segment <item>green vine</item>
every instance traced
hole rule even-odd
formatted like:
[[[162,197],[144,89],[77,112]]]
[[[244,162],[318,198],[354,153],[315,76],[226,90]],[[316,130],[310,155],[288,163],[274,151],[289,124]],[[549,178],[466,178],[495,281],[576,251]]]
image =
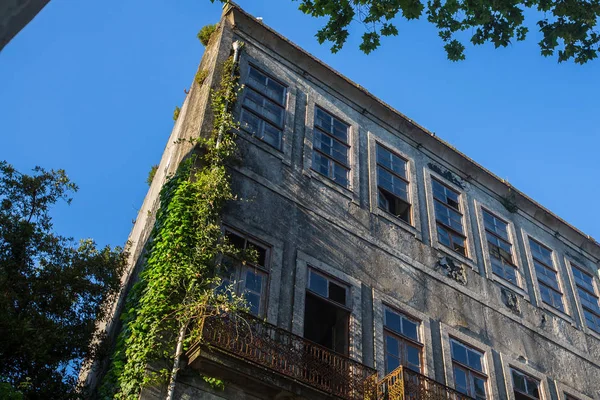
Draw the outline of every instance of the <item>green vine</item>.
[[[176,106],[174,110],[173,116],[173,120],[176,122],[180,114],[181,110],[179,106]]]
[[[198,85],[202,85],[208,76],[208,70],[204,69],[200,69],[195,76],[195,80]]]
[[[224,64],[220,86],[212,92],[211,105],[214,116],[214,128],[210,137],[199,139],[196,148],[201,147],[203,151],[197,151],[180,165],[176,174],[167,181],[160,193],[160,205],[147,251],[147,257],[138,281],[130,291],[122,317],[123,329],[118,339],[109,370],[100,389],[100,399],[136,400],[144,386],[168,380],[178,334],[181,327],[187,327],[186,346],[201,338],[203,320],[208,316],[246,307],[243,298],[236,296],[230,288],[224,291],[214,291],[220,282],[216,274],[222,254],[237,254],[235,250],[223,240],[220,218],[224,203],[235,199],[226,165],[235,154],[236,148],[232,132],[237,126],[231,111],[239,90],[233,59],[229,58]],[[219,380],[213,378],[209,383],[219,385]]]
[[[149,172],[147,177],[146,182],[148,185],[149,186],[152,184],[154,177],[158,169],[159,165],[157,164],[156,164],[152,166]]]

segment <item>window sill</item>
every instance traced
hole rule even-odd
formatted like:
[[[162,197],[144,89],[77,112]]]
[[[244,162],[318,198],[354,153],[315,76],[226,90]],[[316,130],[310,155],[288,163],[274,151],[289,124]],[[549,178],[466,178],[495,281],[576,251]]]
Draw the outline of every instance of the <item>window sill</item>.
[[[563,320],[569,323],[574,327],[577,328],[576,324],[575,324],[573,319],[567,314],[550,306],[542,301],[541,304],[541,308],[550,313],[554,316]]]
[[[422,241],[422,236],[421,231],[414,226],[399,218],[383,210],[378,207],[375,207],[372,213],[378,216],[395,225],[405,231],[411,234],[420,241]]]
[[[279,149],[277,149],[258,138],[251,133],[241,128],[236,132],[237,136],[256,146],[262,150],[269,153],[275,157],[279,158],[282,162],[288,165],[291,165],[291,161],[287,158],[283,151]]]
[[[439,251],[443,252],[446,255],[457,260],[458,261],[469,266],[473,270],[478,273],[480,272],[476,264],[476,261],[472,259],[462,255],[456,252],[444,245],[437,241],[437,237],[433,243],[433,247]]]
[[[512,291],[518,295],[522,297],[530,303],[530,299],[528,294],[524,289],[509,282],[499,277],[492,272],[491,276],[491,280],[503,287]]]
[[[583,324],[584,324],[583,328],[584,332],[590,336],[591,336],[600,341],[600,333],[597,332],[588,327],[584,319]]]
[[[331,189],[336,191],[345,197],[346,197],[351,201],[356,202],[354,198],[354,193],[352,190],[334,182],[334,181],[329,178],[310,168],[309,170],[303,172],[311,178],[315,180]]]

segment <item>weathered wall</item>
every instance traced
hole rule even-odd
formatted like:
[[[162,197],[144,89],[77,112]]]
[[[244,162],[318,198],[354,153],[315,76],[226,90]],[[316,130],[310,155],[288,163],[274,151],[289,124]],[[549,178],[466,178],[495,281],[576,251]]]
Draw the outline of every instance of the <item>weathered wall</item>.
[[[484,351],[491,399],[513,399],[509,366],[518,368],[540,379],[544,399],[563,399],[566,391],[583,399],[600,399],[600,337],[585,326],[568,264],[572,260],[598,275],[598,246],[520,194],[515,198],[520,210],[511,213],[502,203],[505,184],[400,116],[390,115],[385,121],[374,115],[374,103],[362,102],[338,77],[325,68],[303,69],[309,56],[288,49],[291,45],[271,34],[259,23],[235,9],[226,15],[219,38],[210,45],[202,65],[216,65],[228,55],[233,39],[245,41],[240,64],[243,82],[250,62],[289,86],[282,152],[241,131],[238,140],[243,163],[231,167],[234,188],[244,201],[232,203],[226,210],[223,222],[272,246],[267,321],[302,335],[307,266],[311,265],[350,283],[352,300],[351,335],[351,357],[383,372],[383,303],[388,304],[421,320],[421,333],[424,344],[424,373],[442,383],[453,384],[448,338],[454,337]],[[170,146],[177,137],[194,137],[206,124],[207,89],[191,90],[132,234],[132,266],[137,263],[152,226],[159,188],[188,150]],[[316,103],[351,124],[351,189],[341,188],[311,169],[313,112]],[[389,216],[376,207],[375,142],[383,143],[409,160],[410,197],[414,209],[412,226]],[[431,185],[434,176],[462,193],[469,257],[460,257],[436,242]],[[492,275],[482,223],[482,205],[507,221],[521,280],[517,287],[500,281]],[[566,313],[559,313],[542,304],[527,242],[529,235],[552,248],[565,297]],[[228,382],[225,392],[213,392],[188,368],[181,377],[177,398],[237,399],[274,398],[265,394],[249,393],[239,381]],[[440,263],[445,256],[455,259],[465,279],[454,279]],[[161,395],[148,389],[142,398],[151,398]]]
[[[49,1],[50,0],[3,0],[0,4],[0,52],[8,42],[17,34],[36,16]]]

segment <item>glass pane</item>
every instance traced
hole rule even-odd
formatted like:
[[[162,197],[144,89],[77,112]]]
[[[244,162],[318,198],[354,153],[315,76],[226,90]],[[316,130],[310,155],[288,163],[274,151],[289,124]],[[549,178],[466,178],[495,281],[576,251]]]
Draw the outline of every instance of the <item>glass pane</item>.
[[[439,225],[437,227],[438,237],[438,241],[444,245],[448,247],[451,247],[451,242],[449,233],[447,232],[445,228]]]
[[[467,350],[465,346],[454,341],[451,341],[452,355],[453,360],[454,360],[461,363],[468,366]]]
[[[335,137],[341,140],[345,143],[349,142],[348,141],[347,133],[348,131],[348,126],[340,121],[334,118],[333,119],[333,132],[332,132]]]
[[[539,393],[539,391],[538,382],[528,377],[524,377],[527,383],[527,393],[532,396],[539,399],[540,398]]]
[[[309,275],[309,289],[318,294],[326,298],[328,297],[328,283],[327,279],[316,273],[310,270]]]
[[[247,292],[243,295],[246,300],[251,313],[257,316],[259,315],[260,311],[260,296],[255,293]]]
[[[348,178],[348,174],[349,170],[346,168],[336,163],[333,163],[333,177],[334,181],[345,187],[348,187],[349,183]]]
[[[472,350],[469,349],[467,350],[468,354],[468,365],[472,368],[478,371],[483,371],[481,356],[481,354]]]
[[[420,356],[420,348],[417,347],[409,344],[406,345],[407,351],[407,357],[406,357],[408,365],[417,368],[417,371],[420,371],[420,363],[421,365]]]
[[[246,273],[245,282],[245,288],[252,291],[257,293],[261,293],[262,291],[262,276],[250,270],[249,269]]]
[[[240,120],[240,126],[247,131],[254,135],[256,135],[260,132],[263,121],[259,118],[250,112],[244,109],[242,109]]]
[[[316,108],[315,113],[315,125],[316,125],[325,131],[329,133],[332,133],[332,119],[329,115],[319,108]]]
[[[400,357],[399,346],[399,340],[394,337],[388,334],[385,335],[386,341],[386,352],[393,355],[397,357]]]
[[[386,373],[390,373],[391,372],[400,366],[400,359],[395,357],[388,354],[386,354]]]
[[[331,161],[317,152],[313,152],[313,164],[312,168],[318,172],[328,177],[330,176],[329,173],[329,166],[332,161]]]
[[[401,322],[401,317],[396,313],[386,307],[385,310],[385,325],[387,328],[392,330],[398,333],[402,333]]]
[[[264,123],[264,129],[262,135],[256,135],[262,140],[263,140],[270,145],[277,149],[281,149],[281,143],[282,131],[276,128],[268,123]]]
[[[405,336],[414,340],[418,341],[418,332],[417,327],[418,329],[417,323],[411,321],[403,317],[402,322],[402,332]]]
[[[274,81],[269,78],[267,86],[267,95],[272,99],[276,101],[281,105],[284,105],[285,101],[285,94],[286,92],[285,87]]]
[[[460,392],[466,394],[468,394],[467,385],[467,375],[465,371],[460,368],[456,366],[455,365],[453,369],[454,375],[455,389]]]
[[[242,237],[232,232],[226,231],[225,236],[230,245],[237,249],[243,250],[245,247],[245,239]]]
[[[517,372],[513,370],[512,372],[513,382],[514,388],[519,391],[523,393],[527,393],[527,390],[524,376]]]
[[[473,381],[476,399],[485,399],[486,397],[485,382],[486,381],[478,377],[474,377]]]

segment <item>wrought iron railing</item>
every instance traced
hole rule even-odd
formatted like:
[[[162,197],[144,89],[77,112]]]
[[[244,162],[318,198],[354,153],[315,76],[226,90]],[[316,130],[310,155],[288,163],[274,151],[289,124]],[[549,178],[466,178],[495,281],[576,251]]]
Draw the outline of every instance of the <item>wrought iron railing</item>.
[[[383,378],[377,385],[377,400],[473,400],[472,398],[416,372],[404,367],[399,367]]]
[[[205,320],[203,330],[203,342],[207,345],[257,364],[340,398],[351,400],[365,400],[367,394],[376,392],[376,374],[375,370],[349,358],[336,353],[326,348],[248,314],[229,314],[218,317],[210,317]]]

